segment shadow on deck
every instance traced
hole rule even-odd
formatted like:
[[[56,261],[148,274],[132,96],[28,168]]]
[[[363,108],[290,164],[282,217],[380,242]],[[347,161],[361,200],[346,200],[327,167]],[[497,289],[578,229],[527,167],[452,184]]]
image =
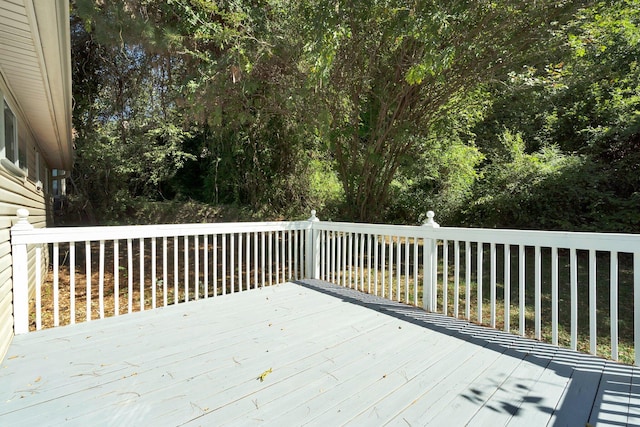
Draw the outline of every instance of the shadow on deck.
[[[479,346],[529,362],[567,379],[567,384],[556,408],[539,404],[552,391],[544,388],[532,389],[522,383],[515,386],[527,394],[525,400],[527,404],[535,406],[538,411],[551,415],[549,425],[559,426],[612,425],[617,426],[640,425],[640,372],[638,368],[529,339],[440,314],[429,313],[419,308],[392,301],[318,280],[301,280],[294,283],[394,317],[431,330],[475,344]],[[482,405],[490,395],[501,388],[499,384],[492,384],[485,389],[471,388],[461,395],[466,399]],[[488,409],[497,412],[503,412],[518,418],[521,407],[514,405],[513,396],[506,395],[493,403]],[[530,419],[531,425],[538,425]]]

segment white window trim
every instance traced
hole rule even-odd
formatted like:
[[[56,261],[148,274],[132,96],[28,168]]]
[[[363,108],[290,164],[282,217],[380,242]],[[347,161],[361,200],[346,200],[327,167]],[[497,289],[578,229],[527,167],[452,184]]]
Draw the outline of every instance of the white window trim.
[[[20,147],[18,131],[19,126],[18,117],[15,112],[15,108],[12,107],[11,103],[0,90],[0,104],[2,107],[2,113],[0,116],[0,164],[11,173],[26,180],[28,175],[28,171],[26,167],[24,169],[20,167],[19,161],[20,155]],[[14,149],[16,157],[16,161],[15,162],[7,158],[6,153],[6,147],[4,137],[5,132],[4,107],[5,102],[15,119],[14,140]]]

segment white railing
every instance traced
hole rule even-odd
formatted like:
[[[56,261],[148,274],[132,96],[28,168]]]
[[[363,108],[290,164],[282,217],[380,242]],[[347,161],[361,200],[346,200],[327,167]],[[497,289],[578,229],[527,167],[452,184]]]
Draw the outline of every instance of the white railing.
[[[429,213],[429,220],[425,226],[401,226],[320,222],[314,224],[318,264],[315,277],[344,286],[414,305],[422,306],[428,311],[446,314],[510,331],[514,326],[520,334],[619,360],[621,342],[624,349],[622,360],[640,364],[640,235],[455,228],[439,227],[433,220],[433,213]]]
[[[70,323],[225,294],[300,278],[320,279],[365,292],[510,331],[611,358],[640,364],[640,235],[453,228],[437,226],[430,211],[428,222],[422,226],[407,226],[319,222],[314,213],[308,221],[111,227],[32,229],[24,216],[12,230],[16,334],[29,330],[29,282],[36,285],[32,324],[35,329],[42,327],[42,247],[48,247],[51,253],[49,289],[53,296],[53,326],[61,324],[61,307],[68,311]],[[61,304],[60,289],[69,289],[68,306]],[[60,284],[61,270],[66,270],[70,283]],[[29,262],[29,247],[35,247],[36,261]],[[104,309],[107,300],[113,301],[111,311]],[[84,289],[83,295],[74,295],[75,289]],[[85,304],[80,310],[76,300]]]
[[[305,252],[311,231],[310,221],[97,227],[33,229],[28,222],[28,211],[21,209],[17,223],[12,229],[12,241],[14,293],[14,333],[19,334],[43,327],[43,313],[50,317],[49,325],[56,326],[101,318],[231,293],[280,283],[304,277],[308,256]],[[43,295],[48,295],[52,306],[42,308]],[[50,252],[50,262],[45,262],[47,254],[43,251]],[[34,295],[30,308],[29,295]]]

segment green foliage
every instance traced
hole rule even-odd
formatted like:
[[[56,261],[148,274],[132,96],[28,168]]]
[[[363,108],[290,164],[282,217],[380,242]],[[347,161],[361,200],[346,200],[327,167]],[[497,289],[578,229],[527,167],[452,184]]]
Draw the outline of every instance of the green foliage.
[[[126,0],[119,2],[76,0],[72,19],[73,67],[77,161],[70,184],[73,215],[96,221],[127,221],[157,201],[168,199],[230,206],[265,217],[306,217],[313,207],[325,218],[416,223],[432,208],[441,224],[541,228],[640,231],[638,212],[640,188],[640,2],[535,1],[502,0],[498,2],[363,0],[332,5],[317,0],[285,1]]]
[[[501,138],[510,157],[508,161],[492,163],[485,167],[483,179],[477,181],[474,190],[474,201],[460,213],[459,221],[465,225],[504,228],[636,232],[640,226],[640,213],[635,209],[640,201],[640,195],[636,192],[628,198],[619,197],[616,193],[617,184],[609,179],[608,165],[594,161],[588,156],[563,154],[557,146],[549,146],[531,154],[524,154],[522,136],[506,130]]]
[[[464,100],[456,98],[432,128],[430,137],[416,143],[417,148],[415,156],[400,166],[396,177],[392,183],[392,192],[390,208],[384,217],[386,221],[405,223],[423,223],[427,211],[434,210],[438,216],[438,220],[446,224],[456,223],[458,212],[471,202],[476,181],[481,178],[479,167],[485,157],[473,143],[475,136],[472,128],[484,118],[484,113],[489,101],[488,94],[481,88],[464,96]]]
[[[348,218],[366,221],[380,220],[389,203],[390,187],[400,167],[415,156],[421,142],[429,138],[436,123],[460,100],[481,83],[501,78],[507,71],[539,55],[544,42],[548,41],[578,3],[559,3],[555,1],[439,2],[426,0],[410,3],[388,0],[356,1],[329,7],[323,1],[303,1],[297,9],[302,17],[299,32],[306,42],[303,63],[316,92],[314,99],[327,113],[310,116],[314,128],[327,131],[319,135],[328,142],[335,157],[338,175],[344,188]],[[318,119],[329,123],[317,123]]]
[[[637,171],[640,166],[640,75],[637,62],[639,56],[640,10],[638,1],[631,0],[611,4],[601,3],[580,13],[559,36],[567,41],[564,56],[543,67],[527,67],[520,73],[512,73],[507,85],[496,85],[493,90],[494,100],[489,114],[473,131],[479,136],[475,141],[490,161],[484,167],[485,181],[477,186],[477,202],[460,217],[461,222],[478,225],[516,227],[638,232],[640,228],[638,209],[640,178]],[[521,157],[527,161],[515,162],[510,144],[520,146]],[[495,138],[505,128],[513,131],[502,133],[502,138]]]
[[[410,224],[420,223],[426,220],[426,211],[433,210],[438,213],[438,220],[446,224],[455,223],[457,212],[465,208],[471,197],[475,182],[479,177],[477,167],[483,158],[482,154],[474,147],[458,141],[439,140],[431,143],[421,155],[417,163],[407,170],[402,170],[392,184],[392,193],[390,207],[386,215],[386,221]]]

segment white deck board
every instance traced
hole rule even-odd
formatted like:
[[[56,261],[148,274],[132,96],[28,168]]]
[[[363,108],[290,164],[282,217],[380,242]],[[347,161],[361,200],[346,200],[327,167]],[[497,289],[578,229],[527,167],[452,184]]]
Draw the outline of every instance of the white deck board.
[[[638,369],[530,340],[317,281],[286,284],[19,336],[15,338],[0,368],[0,425],[275,425],[573,425],[634,425],[640,417],[640,383]],[[257,378],[270,368],[271,372],[261,381]]]

